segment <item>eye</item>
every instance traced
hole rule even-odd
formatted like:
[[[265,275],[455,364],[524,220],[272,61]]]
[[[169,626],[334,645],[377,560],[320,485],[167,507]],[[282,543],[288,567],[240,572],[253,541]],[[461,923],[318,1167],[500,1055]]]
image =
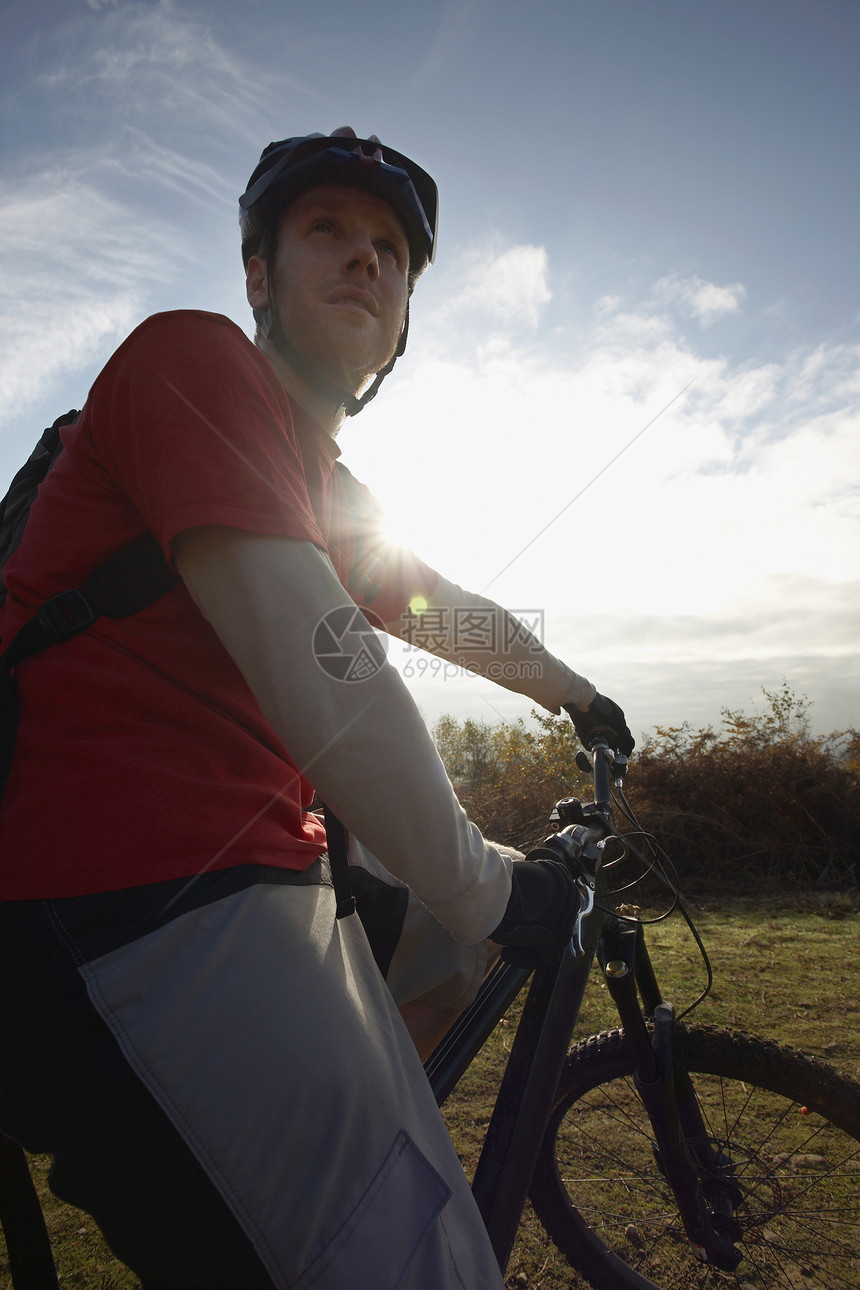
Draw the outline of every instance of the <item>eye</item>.
[[[329,233],[334,231],[334,226],[331,220],[321,216],[314,219],[310,227],[310,232],[318,232]]]
[[[378,257],[387,259],[399,270],[405,270],[409,260],[409,254],[407,244],[398,238],[388,238],[384,237],[375,242]]]

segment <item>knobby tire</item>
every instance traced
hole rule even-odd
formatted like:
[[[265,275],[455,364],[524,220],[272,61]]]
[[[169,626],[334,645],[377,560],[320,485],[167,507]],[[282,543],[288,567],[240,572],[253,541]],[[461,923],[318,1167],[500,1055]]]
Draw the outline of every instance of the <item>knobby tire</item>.
[[[731,1159],[740,1199],[735,1214],[743,1233],[737,1245],[744,1256],[735,1272],[724,1272],[694,1259],[653,1150],[650,1125],[632,1084],[633,1062],[622,1032],[616,1030],[587,1039],[573,1048],[567,1060],[533,1180],[530,1196],[541,1223],[568,1261],[598,1290],[856,1290],[860,1283],[860,1087],[822,1063],[774,1043],[731,1031],[678,1025],[674,1037],[675,1065],[690,1073],[712,1143]]]

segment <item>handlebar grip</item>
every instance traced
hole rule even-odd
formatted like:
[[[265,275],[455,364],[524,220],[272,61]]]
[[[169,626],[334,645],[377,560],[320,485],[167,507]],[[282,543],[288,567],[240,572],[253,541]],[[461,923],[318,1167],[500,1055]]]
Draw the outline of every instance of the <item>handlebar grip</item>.
[[[570,869],[573,864],[590,844],[603,842],[608,835],[609,830],[605,822],[599,817],[593,817],[596,822],[589,825],[582,824],[569,826],[560,832],[546,838],[543,844],[529,851],[526,860],[551,860],[564,863]]]

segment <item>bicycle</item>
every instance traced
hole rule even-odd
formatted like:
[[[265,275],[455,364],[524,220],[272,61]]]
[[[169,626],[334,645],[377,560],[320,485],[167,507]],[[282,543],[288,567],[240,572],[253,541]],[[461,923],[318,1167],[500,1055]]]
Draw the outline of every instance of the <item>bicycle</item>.
[[[565,798],[554,809],[558,831],[531,855],[566,862],[580,890],[580,907],[569,945],[557,966],[534,973],[474,1176],[473,1190],[504,1274],[528,1194],[546,1232],[567,1260],[597,1290],[703,1290],[732,1286],[739,1290],[855,1290],[860,1282],[860,1086],[819,1061],[767,1040],[731,1031],[680,1023],[708,994],[713,979],[706,952],[665,858],[654,840],[640,830],[622,790],[626,761],[601,741],[593,742],[593,764],[580,752],[577,763],[594,775],[594,801]],[[661,991],[645,940],[646,921],[633,906],[612,902],[632,885],[627,866],[659,876],[687,921],[708,969],[705,990],[677,1019]],[[425,1065],[438,1102],[441,1106],[531,974],[499,962],[475,999]],[[568,1049],[595,958],[622,1027],[583,1039]],[[635,831],[621,836],[615,830],[613,796]]]
[[[528,1195],[548,1235],[569,1262],[597,1290],[856,1290],[860,1276],[860,1086],[818,1061],[761,1038],[683,1023],[663,997],[645,940],[646,922],[631,905],[614,905],[617,894],[629,894],[631,862],[661,877],[690,926],[707,964],[707,955],[661,852],[635,822],[621,787],[627,760],[595,741],[592,762],[579,760],[595,779],[592,803],[565,797],[554,810],[557,831],[533,854],[563,861],[571,869],[581,896],[569,947],[555,966],[535,972],[498,962],[475,998],[425,1066],[438,1103],[442,1105],[510,1006],[532,978],[472,1184],[501,1269],[506,1267]],[[622,1026],[569,1046],[595,959]],[[57,1286],[49,1251],[36,1267],[37,1246],[24,1241],[30,1266],[13,1267],[14,1290],[53,1290]],[[621,836],[615,831],[612,792],[636,831]],[[708,985],[682,1017],[705,998],[712,978],[708,967]],[[36,1231],[42,1215],[30,1214]]]

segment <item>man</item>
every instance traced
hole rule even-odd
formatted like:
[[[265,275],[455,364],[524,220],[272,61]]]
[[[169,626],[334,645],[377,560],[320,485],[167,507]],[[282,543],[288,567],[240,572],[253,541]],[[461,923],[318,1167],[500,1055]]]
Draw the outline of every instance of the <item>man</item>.
[[[106,619],[16,668],[21,724],[0,820],[3,1063],[0,1072],[0,1123],[30,1150],[52,1151],[55,1193],[93,1213],[112,1247],[150,1290],[280,1287],[497,1290],[502,1283],[465,1180],[395,1006],[451,1013],[467,1001],[483,973],[486,937],[517,946],[562,944],[570,922],[571,884],[561,865],[517,863],[482,838],[460,809],[418,713],[396,673],[372,651],[360,682],[332,667],[340,626],[359,608],[407,636],[421,612],[477,606],[499,616],[508,661],[540,662],[540,676],[514,684],[550,709],[570,704],[581,729],[606,721],[619,743],[633,745],[619,709],[517,627],[503,610],[448,583],[416,558],[384,546],[371,496],[337,464],[336,434],[346,415],[360,410],[403,349],[410,291],[435,251],[435,184],[408,159],[347,130],[270,145],[240,202],[248,297],[258,321],[255,347],[225,318],[186,311],[144,322],[106,365],[31,513],[22,545],[5,570],[10,595],[0,623],[5,643],[51,594],[83,581],[111,552],[152,532],[182,583],[130,618]],[[382,932],[371,947],[358,916],[336,917],[322,824],[311,808],[314,789],[347,827],[354,855],[383,896]],[[444,634],[433,648],[468,665],[492,661],[463,655]]]

